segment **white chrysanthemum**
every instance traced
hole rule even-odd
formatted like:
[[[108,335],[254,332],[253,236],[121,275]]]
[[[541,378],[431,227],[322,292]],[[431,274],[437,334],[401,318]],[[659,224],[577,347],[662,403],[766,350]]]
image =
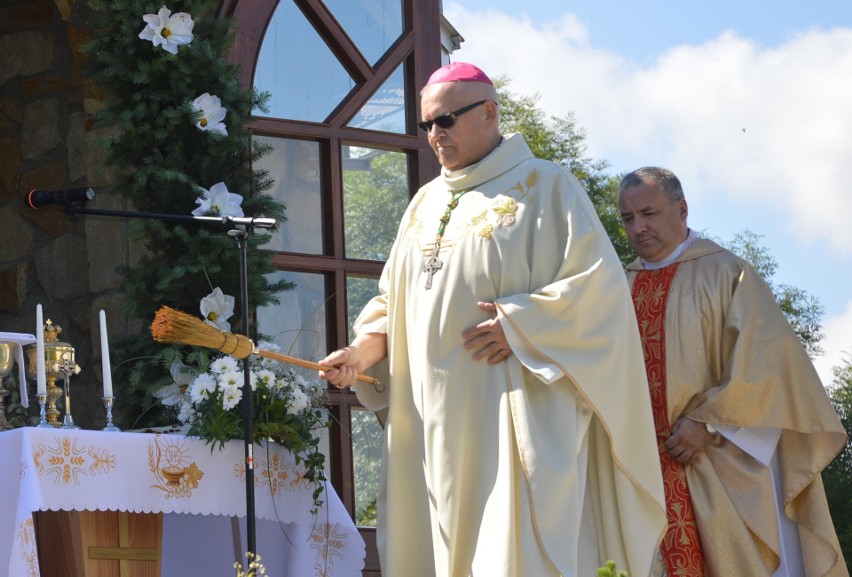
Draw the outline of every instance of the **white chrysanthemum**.
[[[179,46],[189,44],[193,38],[192,30],[195,24],[190,14],[181,12],[173,15],[167,7],[163,5],[157,14],[147,14],[143,16],[143,20],[146,24],[145,28],[137,35],[141,39],[151,41],[155,47],[160,46],[169,53],[176,54]]]
[[[192,103],[192,108],[196,113],[200,113],[200,117],[195,126],[201,130],[220,133],[227,136],[227,128],[223,121],[227,113],[227,109],[222,106],[219,97],[205,93],[196,98]]]
[[[300,389],[296,388],[293,392],[291,401],[288,407],[288,413],[292,414],[296,414],[302,411],[308,407],[310,403],[308,396]]]
[[[276,380],[276,375],[271,370],[265,369],[261,369],[256,373],[259,384],[268,388],[274,388]]]
[[[244,213],[241,207],[243,199],[241,195],[229,192],[224,182],[219,182],[211,187],[209,190],[199,187],[202,192],[202,196],[197,198],[195,201],[199,206],[191,212],[196,216],[202,216],[206,214],[212,214],[220,216],[243,217]]]
[[[242,372],[234,370],[236,371],[230,371],[220,374],[218,380],[218,388],[223,391],[231,387],[235,387],[239,388],[242,387],[244,380]]]
[[[235,407],[240,401],[242,397],[242,391],[239,387],[233,386],[229,386],[224,389],[222,393],[222,405],[224,410],[229,410]]]
[[[207,323],[224,331],[230,331],[230,324],[227,319],[233,316],[235,300],[233,296],[223,294],[222,290],[218,286],[212,292],[201,300],[200,304],[200,308],[202,315]]]
[[[216,389],[216,380],[212,375],[205,373],[196,377],[190,387],[189,392],[191,401],[195,404],[198,404],[207,399],[211,393]]]
[[[218,358],[210,364],[210,371],[220,374],[230,372],[238,372],[239,370],[238,364],[236,359],[230,355],[226,355]]]

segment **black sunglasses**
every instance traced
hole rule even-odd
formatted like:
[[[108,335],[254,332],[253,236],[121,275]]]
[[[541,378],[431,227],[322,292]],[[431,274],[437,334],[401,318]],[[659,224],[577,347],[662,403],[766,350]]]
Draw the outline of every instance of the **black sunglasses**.
[[[489,101],[487,100],[482,100],[471,104],[452,112],[446,113],[435,118],[436,119],[420,122],[417,125],[427,134],[431,131],[433,124],[437,124],[440,128],[447,129],[451,127],[455,124],[457,117],[474,108]]]

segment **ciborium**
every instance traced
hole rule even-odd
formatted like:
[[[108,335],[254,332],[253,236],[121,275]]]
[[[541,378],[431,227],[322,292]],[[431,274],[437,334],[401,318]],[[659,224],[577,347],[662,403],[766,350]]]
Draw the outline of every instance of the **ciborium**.
[[[56,408],[56,403],[63,394],[63,389],[56,384],[57,380],[62,374],[58,367],[63,363],[74,363],[75,356],[75,350],[69,343],[58,341],[58,337],[63,329],[58,325],[54,325],[49,318],[44,325],[44,343],[47,408],[46,412],[47,422],[50,426],[58,428],[64,425],[59,420],[60,411]],[[28,345],[25,351],[27,359],[26,366],[27,377],[35,381],[37,377],[37,344]]]
[[[11,373],[15,363],[13,354],[15,349],[16,343],[10,342],[0,342],[0,431],[14,428],[6,421],[5,412],[5,398],[11,391],[5,387],[5,380]]]

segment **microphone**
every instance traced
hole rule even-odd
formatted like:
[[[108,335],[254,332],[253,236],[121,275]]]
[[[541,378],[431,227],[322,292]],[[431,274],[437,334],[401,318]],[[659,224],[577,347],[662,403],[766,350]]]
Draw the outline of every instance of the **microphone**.
[[[93,188],[73,188],[56,191],[46,191],[38,189],[32,189],[26,197],[26,201],[29,206],[34,209],[38,209],[51,204],[58,204],[69,207],[72,203],[89,201],[95,199],[95,193]]]

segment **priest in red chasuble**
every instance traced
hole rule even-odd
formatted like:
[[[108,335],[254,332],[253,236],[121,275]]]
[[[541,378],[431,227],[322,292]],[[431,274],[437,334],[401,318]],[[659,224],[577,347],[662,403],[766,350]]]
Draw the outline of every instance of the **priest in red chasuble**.
[[[628,276],[641,335],[664,482],[669,527],[660,549],[667,576],[712,577],[835,577],[848,576],[827,505],[820,472],[845,447],[846,435],[811,361],[762,278],[746,262],[711,241],[699,238],[687,226],[687,206],[679,179],[667,169],[648,167],[628,173],[620,183],[618,204],[629,243],[639,258],[628,266]]]
[[[498,94],[485,73],[468,63],[452,63],[435,72],[421,93],[420,125],[442,166],[441,174],[418,191],[404,215],[379,284],[379,293],[358,316],[353,343],[321,360],[332,385],[353,387],[364,405],[373,410],[388,407],[378,511],[377,543],[384,577],[591,577],[610,558],[634,577],[650,576],[665,525],[662,483],[639,338],[622,267],[586,193],[572,174],[554,163],[535,158],[521,134],[500,134]],[[387,356],[390,378],[384,395],[355,380],[355,375]]]

